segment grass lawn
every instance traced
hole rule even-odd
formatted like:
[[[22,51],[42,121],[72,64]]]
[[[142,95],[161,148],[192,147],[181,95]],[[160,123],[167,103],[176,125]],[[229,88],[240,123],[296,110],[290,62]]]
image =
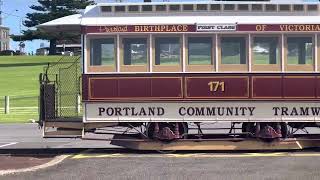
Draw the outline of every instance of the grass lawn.
[[[28,122],[29,119],[38,119],[38,114],[37,110],[32,109],[25,111],[11,110],[11,113],[9,115],[5,115],[3,110],[4,106],[4,96],[10,96],[10,107],[38,107],[39,85],[39,73],[43,72],[43,68],[49,62],[55,62],[59,60],[62,56],[0,56],[0,110],[0,123],[19,122]]]

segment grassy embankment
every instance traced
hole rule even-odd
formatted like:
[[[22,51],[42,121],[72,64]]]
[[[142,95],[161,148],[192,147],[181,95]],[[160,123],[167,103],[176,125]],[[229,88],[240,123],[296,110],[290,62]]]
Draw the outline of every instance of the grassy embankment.
[[[62,57],[58,56],[0,56],[0,123],[10,123],[27,122],[31,119],[38,120],[38,112],[36,107],[38,106],[39,86],[38,77],[39,79],[39,73],[43,72],[43,67],[49,62],[53,62],[57,61]],[[4,114],[4,96],[10,96],[10,107],[12,107],[9,114]],[[18,107],[29,107],[29,109],[22,109],[24,110],[15,109]]]

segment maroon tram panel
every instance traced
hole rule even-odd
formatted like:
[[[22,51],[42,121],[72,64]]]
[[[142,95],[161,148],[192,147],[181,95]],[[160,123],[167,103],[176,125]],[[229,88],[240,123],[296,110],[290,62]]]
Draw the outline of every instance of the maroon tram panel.
[[[223,99],[230,100],[276,100],[280,99],[287,100],[315,100],[320,98],[320,77],[313,74],[300,74],[296,75],[280,74],[275,74],[269,75],[265,74],[243,75],[244,74],[226,76],[221,74],[203,74],[191,75],[193,74],[155,75],[157,76],[147,74],[143,75],[83,75],[83,101],[125,101],[132,100],[136,101],[151,100],[177,100],[179,99],[188,101],[195,100],[219,100]],[[214,89],[218,82],[219,85],[215,91]],[[211,82],[215,86],[210,86]]]
[[[285,76],[283,79],[283,89],[284,95],[283,93],[284,98],[316,98],[316,77],[314,76],[303,77],[291,76]]]
[[[263,76],[261,77],[257,76],[253,76],[252,79],[252,97],[255,98],[269,99],[270,98],[282,98],[282,77],[272,76]]]
[[[204,99],[202,98],[209,99],[229,98],[238,99],[249,98],[249,77],[245,76],[231,77],[225,77],[221,76],[223,77],[186,77],[186,89],[185,87],[186,94],[186,98],[198,99],[196,98]],[[210,87],[209,83],[210,83],[213,82],[215,87],[218,83],[224,82],[224,90],[220,89],[223,87],[219,86],[216,91],[210,91]]]

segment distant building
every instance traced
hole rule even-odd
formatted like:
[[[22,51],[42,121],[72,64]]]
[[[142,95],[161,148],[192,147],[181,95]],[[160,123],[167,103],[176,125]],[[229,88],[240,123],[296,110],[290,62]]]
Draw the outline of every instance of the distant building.
[[[0,51],[7,50],[11,49],[10,48],[10,38],[9,34],[10,30],[8,27],[0,26]]]
[[[49,53],[49,47],[42,47],[36,50],[36,55],[48,55]]]

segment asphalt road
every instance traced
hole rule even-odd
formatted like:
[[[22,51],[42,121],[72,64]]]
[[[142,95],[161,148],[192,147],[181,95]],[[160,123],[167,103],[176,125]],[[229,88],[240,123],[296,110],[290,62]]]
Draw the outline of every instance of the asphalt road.
[[[4,176],[0,178],[4,180],[71,180],[75,179],[80,180],[110,179],[114,180],[131,179],[144,180],[157,179],[182,180],[195,179],[200,180],[204,179],[239,180],[262,180],[266,179],[271,180],[275,179],[292,180],[316,180],[320,179],[320,169],[319,165],[320,157],[320,153],[312,152],[284,153],[242,153],[214,154],[210,153],[184,154],[186,153],[172,155],[154,154],[113,154],[100,152],[99,154],[91,153],[83,154],[72,156],[58,165],[34,172]]]

